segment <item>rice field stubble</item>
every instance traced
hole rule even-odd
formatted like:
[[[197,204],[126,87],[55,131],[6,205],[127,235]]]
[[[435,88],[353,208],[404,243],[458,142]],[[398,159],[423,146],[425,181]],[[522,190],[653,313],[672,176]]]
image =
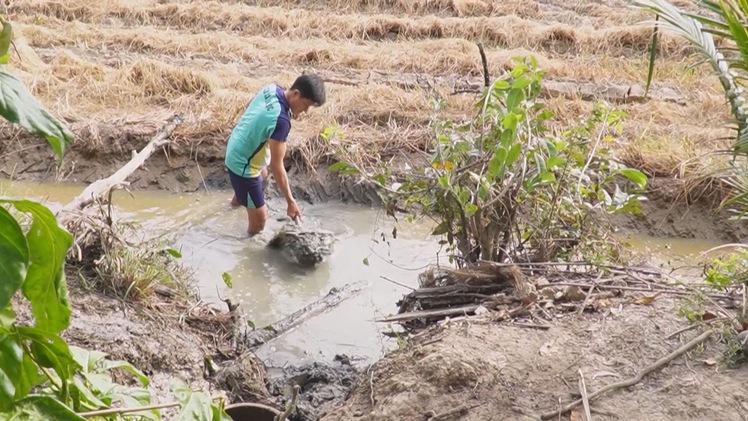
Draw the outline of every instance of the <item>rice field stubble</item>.
[[[336,122],[346,133],[346,142],[361,145],[367,162],[416,154],[430,144],[431,98],[443,98],[446,104],[437,118],[464,119],[472,114],[474,95],[452,95],[455,90],[480,84],[483,72],[475,42],[484,43],[492,77],[511,66],[512,57],[533,54],[548,74],[548,94],[553,109],[563,122],[571,122],[593,106],[593,99],[612,99],[628,114],[619,150],[621,159],[659,177],[694,177],[704,174],[712,163],[704,154],[727,144],[729,116],[716,81],[703,66],[692,68],[693,61],[683,43],[666,36],[660,44],[652,98],[645,101],[620,101],[622,95],[645,82],[651,30],[637,23],[648,18],[616,1],[602,2],[580,1],[555,3],[421,0],[341,3],[333,0],[306,2],[262,2],[197,1],[109,0],[103,2],[22,0],[5,7],[6,16],[15,24],[17,53],[11,65],[43,103],[71,125],[77,139],[63,168],[53,169],[45,151],[17,140],[23,134],[6,125],[1,128],[10,141],[0,146],[0,172],[19,178],[65,177],[86,182],[108,174],[145,143],[169,115],[179,111],[187,117],[165,154],[149,160],[150,175],[140,170],[133,185],[154,185],[175,189],[198,189],[206,179],[221,182],[224,144],[233,124],[258,88],[272,81],[288,86],[301,71],[319,72],[327,80],[329,103],[294,122],[290,144],[292,158],[307,170],[324,167],[332,147],[318,138],[322,129]],[[194,159],[203,167],[197,176]]]

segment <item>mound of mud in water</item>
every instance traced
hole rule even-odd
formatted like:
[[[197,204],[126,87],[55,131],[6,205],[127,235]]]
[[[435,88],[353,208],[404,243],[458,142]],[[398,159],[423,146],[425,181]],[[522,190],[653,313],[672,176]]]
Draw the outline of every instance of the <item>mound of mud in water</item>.
[[[314,267],[323,262],[332,252],[332,245],[335,239],[334,235],[332,232],[318,228],[312,228],[308,229],[297,226],[293,223],[287,223],[275,235],[268,243],[268,248],[279,250],[284,257],[290,262],[307,268]]]
[[[326,409],[347,399],[351,389],[360,373],[353,367],[349,358],[344,355],[336,355],[332,365],[316,362],[295,367],[287,367],[283,369],[283,375],[269,379],[269,390],[274,396],[284,396],[283,405],[288,404],[294,386],[299,385],[300,391],[296,413],[290,417],[291,421],[302,421],[317,420],[325,413]]]

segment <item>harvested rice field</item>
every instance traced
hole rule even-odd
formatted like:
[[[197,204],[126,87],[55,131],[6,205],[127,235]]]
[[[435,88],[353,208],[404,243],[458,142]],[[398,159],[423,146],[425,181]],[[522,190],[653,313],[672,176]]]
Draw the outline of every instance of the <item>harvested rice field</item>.
[[[222,167],[224,145],[233,124],[258,88],[270,81],[288,85],[302,72],[317,72],[326,79],[329,102],[294,123],[291,138],[291,159],[302,171],[325,169],[331,149],[318,135],[327,127],[336,123],[344,130],[346,141],[365,146],[366,158],[374,161],[424,150],[432,136],[428,124],[434,118],[461,120],[471,115],[476,95],[457,92],[480,86],[484,77],[477,42],[485,47],[490,78],[497,77],[512,65],[512,57],[534,55],[547,73],[547,93],[556,114],[571,122],[600,99],[610,100],[627,113],[622,141],[617,147],[623,160],[646,171],[650,176],[683,177],[700,174],[710,162],[700,156],[721,144],[729,118],[718,83],[704,66],[693,67],[694,59],[682,41],[664,35],[658,45],[659,60],[650,97],[642,99],[647,70],[651,28],[643,23],[650,18],[621,1],[573,1],[569,2],[457,0],[305,1],[249,1],[63,0],[19,0],[6,5],[3,12],[14,25],[16,41],[11,67],[51,111],[67,122],[77,137],[64,166],[55,169],[48,150],[21,142],[4,143],[0,150],[0,169],[6,177],[39,179],[53,177],[88,183],[99,178],[130,157],[131,150],[140,148],[174,112],[186,116],[175,134],[176,141],[134,178],[134,187],[157,187],[174,190],[195,190],[207,184],[225,182]],[[444,99],[445,106],[434,116],[431,99]],[[12,138],[24,135],[4,125]]]

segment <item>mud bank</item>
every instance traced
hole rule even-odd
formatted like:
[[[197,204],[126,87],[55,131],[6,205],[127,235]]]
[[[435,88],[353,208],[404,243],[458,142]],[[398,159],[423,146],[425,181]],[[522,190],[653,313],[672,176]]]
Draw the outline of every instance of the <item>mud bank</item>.
[[[714,212],[721,199],[719,191],[703,192],[689,191],[684,181],[671,178],[652,178],[648,186],[647,199],[643,204],[643,215],[635,216],[626,215],[614,217],[611,222],[625,232],[656,236],[740,242],[748,239],[748,223],[738,223],[729,220],[730,214]],[[89,183],[110,175],[128,161],[132,150],[139,150],[149,141],[149,136],[130,134],[124,138],[118,138],[116,132],[104,137],[102,133],[101,150],[91,150],[75,144],[69,148],[63,165],[58,168],[45,141],[32,138],[24,141],[0,144],[0,177],[22,180],[45,181],[65,180],[74,182]],[[200,190],[230,189],[229,179],[223,164],[223,149],[219,146],[201,147],[199,143],[176,141],[152,156],[130,179],[130,189],[157,189],[175,192],[192,192]],[[298,200],[310,203],[340,201],[379,206],[382,201],[371,187],[353,180],[342,180],[338,175],[328,171],[329,161],[311,169],[304,163],[303,154],[296,143],[291,145],[286,163],[294,193]]]
[[[453,420],[474,421],[497,420],[538,420],[540,416],[580,397],[579,372],[583,373],[587,390],[591,393],[609,384],[633,377],[646,366],[663,357],[698,335],[692,331],[667,339],[668,335],[681,329],[685,323],[676,317],[673,302],[664,301],[653,306],[624,306],[595,314],[556,322],[546,330],[535,329],[492,322],[491,316],[463,318],[448,322],[409,342],[407,346],[374,364],[358,380],[349,400],[322,418],[327,421],[362,420]],[[720,357],[725,347],[716,337],[688,355],[672,362],[663,369],[648,376],[633,386],[605,394],[591,403],[594,420],[745,420],[748,367],[728,369],[721,366]],[[579,405],[571,420],[584,419]],[[569,420],[568,414],[554,419]]]

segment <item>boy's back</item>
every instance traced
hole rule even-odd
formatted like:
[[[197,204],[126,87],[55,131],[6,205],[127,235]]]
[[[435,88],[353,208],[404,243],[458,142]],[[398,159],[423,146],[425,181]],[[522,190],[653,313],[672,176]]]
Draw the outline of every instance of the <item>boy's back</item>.
[[[285,141],[290,129],[290,118],[288,105],[283,94],[283,89],[275,84],[270,84],[263,87],[252,100],[232,131],[228,140],[225,161],[226,167],[235,174],[244,177],[254,178],[259,176],[262,169],[268,164],[269,154],[266,141],[271,137],[280,141]]]

